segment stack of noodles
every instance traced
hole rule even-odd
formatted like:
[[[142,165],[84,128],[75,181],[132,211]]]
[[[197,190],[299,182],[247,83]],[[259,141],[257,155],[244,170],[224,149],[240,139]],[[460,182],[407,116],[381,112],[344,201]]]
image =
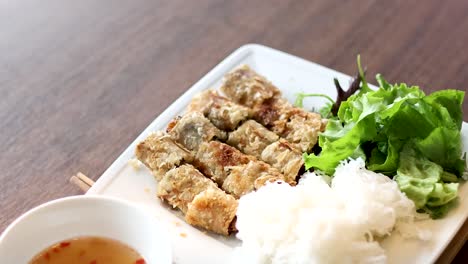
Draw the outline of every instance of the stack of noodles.
[[[184,115],[176,118],[168,125],[166,132],[159,131],[152,134],[136,147],[136,157],[151,170],[158,183],[157,196],[184,213],[186,222],[226,236],[235,231],[235,220],[238,201],[240,197],[261,187],[267,183],[280,180],[292,185],[296,185],[298,175],[302,174],[303,166],[302,153],[310,151],[316,143],[318,134],[326,126],[319,115],[295,107],[282,98],[279,89],[247,66],[242,66],[225,76],[221,90],[227,97],[222,96],[216,90],[208,90],[199,94],[193,99]]]

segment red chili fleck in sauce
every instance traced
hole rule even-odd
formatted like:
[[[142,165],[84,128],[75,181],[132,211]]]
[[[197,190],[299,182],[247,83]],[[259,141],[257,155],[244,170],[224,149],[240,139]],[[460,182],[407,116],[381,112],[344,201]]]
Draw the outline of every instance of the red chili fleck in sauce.
[[[134,263],[137,264],[145,264],[146,263],[144,259],[139,259]]]
[[[98,261],[94,260],[89,263],[91,264],[97,264],[97,262]]]
[[[63,247],[67,247],[72,243],[70,242],[61,242],[60,245],[60,247],[65,248]]]

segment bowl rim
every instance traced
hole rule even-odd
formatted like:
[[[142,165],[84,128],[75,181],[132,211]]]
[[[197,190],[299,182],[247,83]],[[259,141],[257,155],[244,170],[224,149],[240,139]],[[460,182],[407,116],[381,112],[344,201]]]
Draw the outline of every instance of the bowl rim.
[[[136,210],[149,217],[152,216],[137,204],[124,199],[110,196],[102,195],[73,195],[52,200],[39,205],[27,211],[10,223],[0,236],[0,247],[9,235],[19,223],[23,222],[24,220],[34,216],[36,214],[40,213],[48,208],[64,203],[72,202],[77,201],[87,201],[108,202],[113,203],[118,205],[116,206],[124,206]],[[170,237],[167,233],[165,228],[161,227],[160,229],[162,233],[160,237],[167,241],[169,250],[172,250],[170,244]],[[159,224],[163,224],[155,218],[153,220]],[[172,256],[172,251],[168,253]]]

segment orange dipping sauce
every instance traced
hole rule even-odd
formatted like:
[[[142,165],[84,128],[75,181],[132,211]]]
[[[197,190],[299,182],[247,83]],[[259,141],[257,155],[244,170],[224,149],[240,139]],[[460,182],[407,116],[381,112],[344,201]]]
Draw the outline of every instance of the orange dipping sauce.
[[[79,237],[72,239],[63,241],[53,245],[45,249],[34,257],[29,263],[30,264],[105,264],[147,264],[140,254],[130,247],[118,241],[112,239],[99,237]]]

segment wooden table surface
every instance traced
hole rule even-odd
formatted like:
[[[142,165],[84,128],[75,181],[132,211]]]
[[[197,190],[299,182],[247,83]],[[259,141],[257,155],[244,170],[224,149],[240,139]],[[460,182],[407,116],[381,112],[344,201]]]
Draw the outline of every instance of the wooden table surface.
[[[37,205],[56,198],[79,194],[79,190],[68,182],[69,177],[80,170],[96,180],[104,171],[152,120],[189,87],[235,49],[246,43],[258,43],[273,47],[349,74],[354,74],[356,54],[360,53],[371,77],[378,72],[382,73],[392,82],[402,81],[419,85],[427,92],[445,88],[454,88],[466,91],[468,83],[468,1],[369,1],[341,1],[337,0],[305,1],[282,0],[262,1],[180,1],[61,0],[19,1],[0,0],[0,150],[0,232],[19,215]],[[466,245],[455,261],[460,262],[468,257]],[[466,98],[463,105],[464,112],[468,114],[468,103]]]

